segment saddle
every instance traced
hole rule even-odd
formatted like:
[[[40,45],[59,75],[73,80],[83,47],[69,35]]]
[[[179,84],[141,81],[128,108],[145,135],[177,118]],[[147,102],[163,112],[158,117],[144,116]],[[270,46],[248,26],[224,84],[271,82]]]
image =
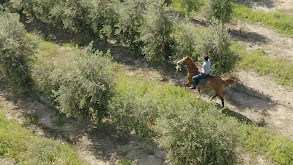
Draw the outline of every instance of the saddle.
[[[199,79],[197,85],[199,85],[204,86],[208,80],[211,76],[210,74],[209,76],[205,78]]]

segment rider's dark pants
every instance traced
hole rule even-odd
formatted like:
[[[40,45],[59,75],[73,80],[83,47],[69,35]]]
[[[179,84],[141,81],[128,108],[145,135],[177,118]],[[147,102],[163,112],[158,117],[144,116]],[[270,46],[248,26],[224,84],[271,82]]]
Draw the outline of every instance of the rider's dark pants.
[[[200,73],[192,77],[193,83],[194,83],[193,86],[195,89],[198,82],[199,79],[205,78],[209,76],[209,74]]]

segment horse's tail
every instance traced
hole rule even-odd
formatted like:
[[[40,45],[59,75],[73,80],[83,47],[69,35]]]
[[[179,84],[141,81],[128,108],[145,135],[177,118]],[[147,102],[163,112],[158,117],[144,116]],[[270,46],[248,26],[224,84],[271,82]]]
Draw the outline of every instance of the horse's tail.
[[[223,81],[225,84],[226,85],[232,86],[236,85],[237,79],[238,78],[234,75],[227,77],[221,77]]]

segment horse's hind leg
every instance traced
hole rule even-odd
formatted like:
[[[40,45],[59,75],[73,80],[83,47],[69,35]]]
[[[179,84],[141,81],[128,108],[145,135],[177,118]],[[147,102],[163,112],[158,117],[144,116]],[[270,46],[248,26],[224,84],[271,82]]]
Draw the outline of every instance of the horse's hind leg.
[[[210,101],[212,101],[215,97],[219,96],[216,94],[210,98]]]
[[[224,99],[221,93],[219,96],[218,94],[218,96],[222,103],[222,107],[224,107]]]

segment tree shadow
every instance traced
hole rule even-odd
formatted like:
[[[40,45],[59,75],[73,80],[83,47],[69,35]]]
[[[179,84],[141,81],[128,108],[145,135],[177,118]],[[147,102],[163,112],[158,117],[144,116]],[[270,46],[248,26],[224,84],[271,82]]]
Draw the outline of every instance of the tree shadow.
[[[252,8],[253,7],[255,6],[258,7],[272,8],[275,7],[275,3],[274,0],[236,0],[237,3],[244,4]]]
[[[239,30],[233,29],[228,29],[228,31],[231,35],[232,37],[237,39],[238,40],[246,42],[255,43],[266,43],[267,38],[266,37],[255,32],[250,32],[244,31],[240,29]]]

